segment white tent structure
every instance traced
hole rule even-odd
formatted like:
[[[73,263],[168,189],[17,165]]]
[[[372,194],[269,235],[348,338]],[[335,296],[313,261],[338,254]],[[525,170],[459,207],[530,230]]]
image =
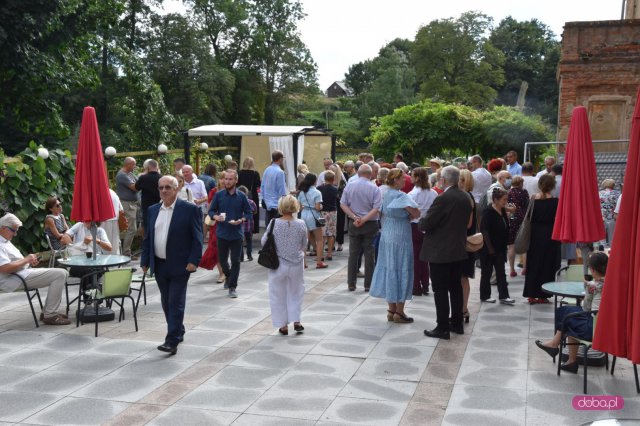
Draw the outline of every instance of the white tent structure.
[[[241,137],[240,148],[240,158],[253,157],[258,171],[262,172],[271,162],[271,152],[278,149],[284,153],[287,188],[291,191],[295,190],[296,184],[297,167],[304,160],[311,170],[317,173],[322,171],[322,159],[326,157],[335,158],[335,137],[323,130],[316,129],[312,126],[280,126],[258,125],[227,125],[220,124],[200,126],[189,130],[186,137],[215,137],[230,136]],[[305,154],[305,144],[307,149]]]

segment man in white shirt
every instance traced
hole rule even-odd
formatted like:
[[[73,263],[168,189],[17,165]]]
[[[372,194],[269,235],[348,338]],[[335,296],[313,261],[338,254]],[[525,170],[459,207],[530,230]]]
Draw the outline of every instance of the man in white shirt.
[[[184,165],[182,168],[182,174],[184,178],[184,187],[190,191],[193,197],[193,202],[198,206],[199,206],[204,216],[206,214],[208,207],[207,203],[208,199],[208,195],[206,191],[206,187],[202,181],[196,177],[191,166],[189,165]]]
[[[527,162],[522,165],[522,176],[524,181],[523,188],[528,191],[529,197],[539,192],[538,183],[539,178],[533,175],[534,171],[534,167],[531,162]]]
[[[40,320],[49,325],[66,325],[70,323],[66,315],[57,313],[60,306],[61,300],[68,274],[66,270],[59,268],[43,268],[31,269],[38,264],[39,260],[36,254],[28,254],[25,258],[11,242],[12,238],[16,235],[23,223],[14,215],[8,212],[0,220],[0,289],[6,292],[12,292],[22,286],[22,281],[11,274],[17,274],[25,280],[27,287],[31,289],[48,287],[47,296]]]
[[[71,237],[72,243],[67,246],[71,255],[83,255],[87,253],[93,253],[93,238],[90,231],[91,222],[78,222],[65,232]],[[112,252],[112,245],[109,240],[106,231],[99,226],[96,231],[96,248],[98,253],[107,252]]]
[[[330,167],[333,163],[332,159],[327,157],[323,159],[323,163],[324,171],[321,172],[318,176],[316,186],[317,188],[325,183],[324,178],[326,171],[328,171]]]
[[[492,177],[490,172],[483,167],[483,159],[478,155],[474,155],[470,160],[474,182],[474,187],[472,191],[472,194],[476,203],[479,203],[481,198],[486,192],[492,183]]]
[[[119,235],[119,228],[118,219],[121,211],[124,213],[122,205],[116,192],[110,189],[110,193],[115,215],[114,217],[103,222],[100,226],[106,233],[108,241],[112,244],[112,249],[109,251],[102,250],[105,254],[120,254]]]
[[[555,162],[555,157],[551,156],[547,156],[544,161],[545,167],[546,168],[537,173],[536,177],[539,178],[543,175],[551,172],[552,168],[556,161]]]

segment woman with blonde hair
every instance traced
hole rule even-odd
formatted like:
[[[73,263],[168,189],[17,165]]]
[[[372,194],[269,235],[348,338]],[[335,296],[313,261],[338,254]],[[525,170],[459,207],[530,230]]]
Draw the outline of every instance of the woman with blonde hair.
[[[260,174],[255,169],[255,160],[251,157],[246,157],[242,164],[242,168],[238,173],[238,178],[237,187],[244,186],[248,189],[248,198],[252,200],[258,207],[259,203],[259,198],[258,191],[261,186],[261,181]],[[259,208],[253,215],[253,233],[259,233]]]
[[[288,323],[293,322],[296,333],[302,333],[304,328],[300,322],[301,309],[304,295],[304,253],[307,243],[307,228],[304,221],[295,217],[301,207],[295,197],[291,195],[287,195],[279,199],[278,206],[278,211],[281,217],[271,220],[261,240],[263,246],[266,242],[268,233],[272,231],[279,261],[279,266],[276,270],[268,270],[269,295],[272,323],[282,335],[288,335]]]
[[[470,317],[468,309],[468,303],[470,292],[470,284],[469,280],[475,278],[475,271],[476,253],[468,253],[468,258],[461,263],[462,266],[461,283],[463,291],[463,319],[465,323],[468,323]],[[460,169],[459,188],[470,195],[470,201],[472,205],[472,223],[471,227],[467,229],[467,236],[473,235],[478,232],[477,218],[477,207],[472,192],[475,184],[472,173],[467,169]]]
[[[413,322],[413,318],[407,316],[404,311],[405,301],[412,299],[413,279],[413,251],[410,220],[420,218],[420,211],[415,201],[407,194],[401,191],[405,183],[404,174],[401,169],[394,168],[389,172],[387,183],[390,188],[385,195],[381,206],[382,220],[382,229],[377,260],[370,289],[370,296],[384,299],[388,302],[387,320],[399,323],[408,323]]]
[[[297,166],[297,173],[298,171],[296,186],[300,184],[304,178],[309,172],[308,166],[306,164],[302,163]]]

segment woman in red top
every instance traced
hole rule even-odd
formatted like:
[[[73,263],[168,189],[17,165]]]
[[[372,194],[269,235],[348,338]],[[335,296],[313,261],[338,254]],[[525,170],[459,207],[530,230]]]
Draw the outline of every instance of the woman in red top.
[[[209,237],[207,247],[198,266],[212,271],[216,265],[219,273],[219,279],[215,282],[220,283],[224,282],[225,277],[219,262],[218,261],[218,255],[216,231],[217,222],[213,221],[213,225],[209,225]],[[208,194],[208,203],[210,204],[214,196],[218,189],[218,187],[213,187]],[[224,181],[224,172],[221,172],[218,181],[218,186]]]

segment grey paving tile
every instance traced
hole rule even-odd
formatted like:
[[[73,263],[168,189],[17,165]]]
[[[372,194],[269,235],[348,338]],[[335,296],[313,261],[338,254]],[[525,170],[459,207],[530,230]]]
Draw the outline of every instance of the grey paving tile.
[[[234,339],[238,337],[238,333],[203,330],[189,330],[185,335],[185,345],[208,346],[222,346]]]
[[[271,387],[283,374],[283,370],[244,367],[240,366],[227,366],[210,379],[203,383],[201,387],[210,387],[214,388],[219,387],[245,388],[246,389],[265,390]]]
[[[60,334],[51,338],[38,343],[37,347],[41,347],[48,350],[70,352],[83,352],[99,346],[109,341],[109,339],[101,336],[97,337],[68,334]]]
[[[239,416],[239,413],[206,410],[182,407],[170,407],[146,425],[161,426],[173,426],[177,425],[192,426],[219,426],[232,424],[235,419]]]
[[[134,357],[140,356],[155,349],[159,343],[132,340],[114,339],[92,348],[90,352],[94,353],[105,354],[120,355]]]
[[[13,367],[11,368],[0,368],[0,391],[11,389],[13,384],[20,381],[25,379],[41,371],[40,369],[34,368]]]
[[[438,339],[428,338],[423,333],[423,329],[416,325],[409,327],[392,327],[385,334],[380,341],[380,343],[388,344],[392,344],[435,347],[438,343]]]
[[[250,350],[233,362],[232,365],[240,366],[265,368],[274,369],[287,369],[292,367],[302,358],[303,354],[289,353],[283,353],[268,351]]]
[[[214,317],[196,326],[193,330],[208,330],[224,332],[241,333],[251,328],[256,322],[252,319],[243,320],[239,319],[231,319]]]
[[[250,414],[241,414],[233,423],[234,426],[253,426],[257,425],[266,426],[313,426],[317,422],[293,418],[276,417]]]
[[[356,340],[336,340],[324,339],[308,353],[310,354],[321,355],[346,356],[357,358],[365,358],[373,349],[376,345],[378,341]]]
[[[34,345],[45,340],[55,337],[57,333],[45,331],[39,329],[33,331],[11,330],[3,331],[0,335],[0,345],[12,347]]]
[[[443,424],[450,425],[486,424],[505,425],[521,425],[525,423],[526,398],[525,391],[521,390],[485,386],[455,385],[444,417]]]
[[[175,360],[175,357],[165,356],[165,358],[155,359],[157,358],[143,358],[137,359],[119,368],[110,374],[110,376],[121,378],[137,377],[151,379],[160,379],[167,380],[174,377],[179,374],[192,364],[188,362],[182,362]]]
[[[0,357],[0,365],[10,367],[21,367],[28,366],[31,368],[45,369],[61,362],[73,356],[71,353],[65,352],[57,352],[45,350],[41,348],[30,347],[26,347],[22,349]]]
[[[387,332],[388,328],[386,327],[382,328],[370,327],[350,327],[346,326],[341,323],[339,327],[337,327],[329,333],[327,334],[326,339],[335,340],[345,340],[350,342],[365,341],[369,342],[372,341],[376,342]]]
[[[526,390],[527,386],[527,371],[523,370],[489,367],[480,368],[475,365],[467,366],[463,364],[460,369],[456,380],[456,384],[461,384],[483,386],[492,386],[504,388]]]
[[[380,359],[403,360],[428,363],[435,348],[426,346],[417,346],[393,344],[378,343],[374,349],[369,355],[368,358]]]
[[[126,356],[102,354],[98,353],[84,353],[80,355],[70,358],[51,367],[50,370],[63,371],[69,374],[107,374],[133,361],[135,358]]]
[[[347,381],[352,377],[362,364],[362,360],[356,358],[316,355],[311,354],[303,357],[296,366],[295,371],[303,373],[309,373],[335,376]]]
[[[47,408],[28,418],[25,422],[46,425],[98,425],[103,423],[126,409],[130,405],[125,403],[93,399],[66,397]]]
[[[472,350],[466,352],[463,360],[463,364],[469,366],[474,366],[478,368],[488,367],[514,369],[527,369],[527,361],[526,352],[514,352],[486,350]]]
[[[180,362],[196,362],[201,360],[216,351],[218,347],[197,346],[185,344],[180,344],[178,355],[175,356],[176,360]],[[141,356],[141,358],[156,359],[167,359],[167,354],[158,350],[152,350]]]
[[[323,414],[321,418],[322,421],[345,422],[360,424],[377,425],[381,425],[398,424],[404,412],[407,405],[406,403],[400,403],[384,401],[375,401],[351,398],[337,397]]]
[[[398,402],[407,402],[412,398],[417,386],[415,382],[391,380],[363,377],[353,377],[346,386],[340,391],[339,396],[343,397]]]
[[[425,362],[416,362],[378,359],[366,359],[356,374],[357,377],[363,376],[397,380],[419,381],[426,366]]]
[[[429,404],[415,403],[411,402],[405,411],[400,423],[401,426],[440,426],[445,412],[446,406],[442,407],[437,407]]]
[[[221,411],[239,412],[243,412],[257,399],[264,393],[259,390],[237,388],[209,387],[200,387],[188,394],[173,406],[197,408]]]
[[[250,414],[257,414],[270,416],[283,417],[311,420],[317,420],[331,403],[333,398],[323,397],[301,396],[293,392],[284,392],[271,389],[260,396],[260,398],[245,411]]]
[[[306,373],[302,373],[295,371],[289,371],[283,376],[278,381],[271,389],[275,391],[279,391],[285,394],[319,397],[334,397],[340,392],[347,382],[347,381],[334,375],[326,375]]]
[[[31,393],[0,392],[0,405],[3,409],[0,409],[0,421],[9,422],[13,423],[22,421],[37,412],[50,405],[62,397],[58,395],[51,395]]]
[[[492,351],[519,352],[526,352],[530,341],[526,338],[510,337],[493,337],[477,336],[473,335],[469,342],[469,349],[476,351],[483,351],[487,350]]]
[[[567,372],[562,372],[560,376],[557,376],[557,370],[554,364],[550,364],[551,368],[547,371],[528,371],[527,391],[554,392],[563,392],[569,394],[578,394],[582,392],[583,386],[583,380],[582,369],[579,370],[578,374],[574,374]],[[603,390],[598,376],[602,376],[605,368],[601,368],[602,371],[598,372],[598,368],[589,368],[588,381],[588,389],[590,394],[602,394]]]
[[[290,338],[278,335],[269,335],[262,339],[253,349],[258,350],[266,350],[280,352],[287,352],[306,354],[315,346],[319,343],[320,338],[308,337],[304,335],[295,336],[295,338]]]
[[[270,308],[268,302],[260,309],[249,309],[237,307],[232,307],[223,311],[218,314],[216,314],[216,318],[220,318],[236,320],[241,319],[253,320],[254,322],[258,322],[270,315]]]
[[[27,393],[33,392],[34,393],[57,395],[67,395],[82,387],[87,385],[99,379],[100,374],[79,374],[81,373],[70,374],[66,372],[54,370],[46,370],[30,376],[14,384],[10,387],[12,391]]]
[[[128,402],[136,402],[162,385],[165,381],[162,379],[152,379],[138,376],[120,377],[115,377],[110,375],[99,379],[72,394],[75,397],[88,398],[92,398],[104,400]]]

